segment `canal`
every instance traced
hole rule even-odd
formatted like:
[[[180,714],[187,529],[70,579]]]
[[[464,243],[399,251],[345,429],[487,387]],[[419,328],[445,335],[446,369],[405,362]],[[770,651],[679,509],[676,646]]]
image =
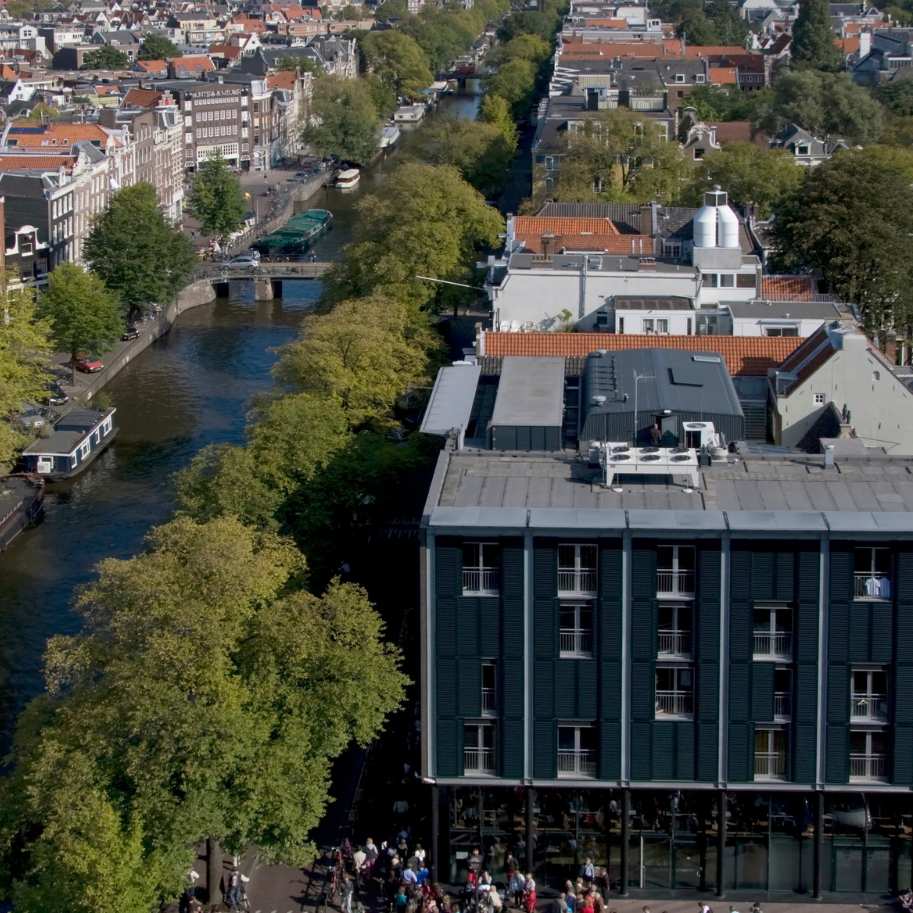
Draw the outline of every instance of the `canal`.
[[[208,444],[243,441],[246,412],[253,396],[269,389],[277,348],[295,337],[301,317],[310,309],[320,293],[319,282],[285,282],[283,299],[266,302],[222,300],[186,312],[169,333],[130,363],[105,389],[118,411],[119,438],[88,471],[73,482],[52,487],[46,500],[46,518],[41,525],[24,533],[0,559],[0,742],[7,742],[17,711],[42,688],[41,659],[48,636],[77,631],[78,619],[72,609],[74,590],[91,579],[96,563],[107,556],[127,558],[138,551],[149,528],[170,518],[175,508],[174,472],[187,465],[195,453]],[[419,127],[403,131],[400,147],[366,174],[355,191],[321,190],[308,204],[327,207],[335,214],[334,229],[320,241],[316,251],[320,259],[335,259],[350,238],[359,197],[378,188],[399,157],[405,155]],[[478,96],[444,96],[436,116],[475,118]]]

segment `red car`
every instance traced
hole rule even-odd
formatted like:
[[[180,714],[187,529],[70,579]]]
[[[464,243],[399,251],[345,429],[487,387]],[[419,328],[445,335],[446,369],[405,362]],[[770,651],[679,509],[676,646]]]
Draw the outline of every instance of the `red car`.
[[[102,361],[96,358],[89,356],[86,356],[75,359],[74,366],[78,371],[85,373],[97,373],[104,369],[104,365]]]

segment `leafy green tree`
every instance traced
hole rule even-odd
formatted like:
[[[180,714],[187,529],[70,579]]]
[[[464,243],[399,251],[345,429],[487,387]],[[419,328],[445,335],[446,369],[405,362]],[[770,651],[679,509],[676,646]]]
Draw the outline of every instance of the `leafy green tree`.
[[[689,45],[728,45],[744,46],[749,30],[744,20],[740,18],[728,3],[724,2],[709,2],[702,7],[688,5],[681,8],[676,28],[676,34],[686,39]]]
[[[538,35],[532,34],[519,34],[503,45],[497,51],[498,60],[505,63],[515,59],[521,59],[529,61],[537,66],[549,58],[552,52],[550,43]]]
[[[835,35],[831,24],[828,4],[827,0],[799,0],[799,12],[792,29],[792,41],[790,47],[790,58],[792,67],[835,72],[841,69],[843,61],[841,52],[834,43]]]
[[[770,88],[751,91],[746,91],[734,86],[712,86],[705,85],[694,87],[688,94],[686,107],[694,108],[703,121],[722,122],[745,120],[757,123],[764,119],[772,104],[773,92]]]
[[[496,74],[487,81],[486,91],[504,98],[510,106],[516,119],[526,116],[532,101],[536,78],[536,66],[527,59],[518,58],[508,62],[498,70]]]
[[[419,97],[422,91],[430,86],[433,79],[426,55],[414,38],[397,30],[373,31],[366,35],[360,45],[369,69],[398,96],[403,96],[412,99]]]
[[[338,404],[351,426],[355,427],[387,416],[397,398],[410,388],[427,381],[428,367],[426,339],[413,336],[419,330],[412,322],[408,309],[397,301],[380,295],[340,301],[327,313],[304,317],[300,339],[285,348],[277,369],[279,379],[295,388],[327,399]]]
[[[442,117],[425,126],[417,136],[416,143],[411,149],[419,159],[433,165],[451,165],[458,168],[464,178],[489,199],[497,196],[503,187],[506,175],[513,157],[514,149],[498,126],[489,123],[468,121]]]
[[[487,92],[483,98],[480,106],[478,118],[482,122],[496,126],[512,150],[516,149],[518,139],[517,128],[512,116],[508,102],[500,96]]]
[[[147,183],[139,183],[115,193],[107,209],[95,222],[84,247],[86,260],[109,288],[117,292],[128,317],[144,312],[153,303],[168,303],[189,279],[197,261],[190,239],[166,221],[159,207],[153,187]]]
[[[364,6],[357,6],[349,4],[344,7],[340,10],[337,19],[344,21],[350,21],[359,20],[366,17],[366,11]]]
[[[182,56],[182,51],[169,39],[165,35],[158,33],[149,33],[144,37],[138,53],[139,60],[150,60],[169,59]]]
[[[328,278],[328,294],[332,300],[363,297],[377,293],[418,306],[426,305],[435,296],[434,287],[416,276],[465,281],[471,277],[466,264],[472,264],[480,248],[496,244],[504,223],[495,209],[486,205],[483,197],[451,167],[406,163],[397,168],[385,181],[382,193],[365,196],[360,202],[351,245],[346,248],[341,261]]]
[[[34,289],[25,289],[13,291],[8,290],[6,277],[0,275],[0,419],[5,419],[22,409],[27,403],[40,401],[45,394],[49,378],[48,367],[51,351],[51,327],[45,319],[39,318]],[[22,438],[7,421],[0,420],[0,472],[9,469],[22,442]]]
[[[96,69],[119,69],[126,68],[129,64],[129,59],[126,54],[109,45],[103,45],[96,49],[88,52],[84,56],[81,68],[85,70]]]
[[[61,263],[50,273],[47,290],[41,296],[40,313],[50,326],[53,340],[58,349],[70,353],[74,361],[79,353],[98,354],[108,349],[119,337],[123,330],[123,318],[117,295],[109,289],[98,275],[72,263]]]
[[[550,41],[555,33],[555,17],[547,12],[539,11],[523,11],[514,13],[501,24],[497,36],[504,42],[508,42],[516,36],[524,34],[536,35],[546,41]]]
[[[683,197],[693,205],[701,205],[704,192],[718,185],[728,192],[730,199],[738,204],[754,206],[761,217],[767,217],[776,203],[787,195],[795,192],[802,182],[803,169],[797,166],[790,155],[783,151],[762,148],[753,143],[733,143],[706,155],[697,165],[694,179]]]
[[[230,169],[226,161],[220,156],[212,156],[201,163],[193,180],[188,208],[192,215],[199,220],[204,234],[217,237],[221,242],[243,225],[247,208],[247,204],[238,178]]]
[[[391,118],[397,106],[397,96],[394,90],[380,79],[376,74],[372,73],[366,75],[361,81],[367,86],[375,109],[380,119],[386,120]]]
[[[249,529],[230,516],[201,524],[183,516],[151,532],[148,550],[133,559],[101,562],[98,579],[83,591],[76,605],[84,623],[80,635],[52,638],[46,654],[46,695],[33,702],[19,728],[10,771],[3,782],[3,847],[6,868],[24,872],[16,892],[47,884],[47,859],[59,859],[57,871],[100,857],[100,847],[120,833],[124,846],[101,872],[86,872],[83,892],[97,893],[127,883],[130,902],[114,894],[96,909],[148,910],[176,897],[198,841],[211,836],[236,853],[254,844],[263,859],[301,865],[314,856],[309,834],[326,809],[332,761],[352,742],[367,745],[402,699],[405,683],[398,652],[384,642],[383,622],[360,587],[333,581],[320,596],[303,591],[303,558],[287,539]],[[74,785],[90,787],[105,831],[73,824],[55,830],[53,806],[77,801],[87,816],[93,802],[69,792]],[[57,766],[56,776],[44,773],[51,757]]]
[[[903,116],[913,116],[913,81],[906,79],[892,81],[879,86],[875,90],[875,95],[879,102],[883,105],[893,114]]]
[[[369,162],[377,151],[379,143],[380,120],[369,88],[362,80],[345,80],[338,77],[327,76],[318,79],[314,87],[311,109],[313,121],[304,131],[304,139],[320,156],[334,156],[341,160],[362,164]]]
[[[820,72],[810,69],[785,72],[774,83],[774,96],[770,112],[761,122],[772,134],[787,123],[795,123],[822,138],[842,138],[852,143],[865,144],[878,141],[883,125],[882,108],[867,90],[853,83],[848,74]]]
[[[909,239],[913,234],[913,190],[909,165],[891,164],[882,152],[848,150],[810,171],[800,189],[782,200],[776,208],[773,226],[777,265],[785,269],[820,270],[835,292],[846,300],[860,305],[866,329],[871,332],[893,326],[899,331],[909,329],[913,323],[913,262],[909,256]]]

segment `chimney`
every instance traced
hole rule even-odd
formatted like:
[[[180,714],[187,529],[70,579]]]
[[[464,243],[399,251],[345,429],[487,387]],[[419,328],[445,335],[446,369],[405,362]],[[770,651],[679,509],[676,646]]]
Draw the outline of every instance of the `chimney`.
[[[542,256],[548,259],[554,251],[554,245],[557,237],[554,234],[549,232],[541,235]]]
[[[834,444],[827,444],[824,449],[824,469],[834,469]]]
[[[872,33],[868,30],[859,32],[859,40],[860,44],[859,49],[859,60],[863,59],[871,53],[872,39]]]

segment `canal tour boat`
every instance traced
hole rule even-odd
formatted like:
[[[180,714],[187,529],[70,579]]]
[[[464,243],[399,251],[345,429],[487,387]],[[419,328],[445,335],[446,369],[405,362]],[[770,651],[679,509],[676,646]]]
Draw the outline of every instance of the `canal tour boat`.
[[[0,478],[0,552],[6,549],[23,530],[38,522],[43,514],[44,481],[33,475],[17,474]]]
[[[261,239],[251,247],[267,259],[292,259],[306,252],[332,225],[333,215],[328,209],[309,209],[294,216],[280,229]]]
[[[339,189],[352,189],[360,182],[360,170],[357,168],[348,168],[338,172],[335,178],[335,187]]]
[[[85,470],[113,440],[118,432],[113,420],[116,409],[112,407],[104,411],[89,409],[74,409],[56,421],[49,436],[41,437],[23,451],[22,464],[26,472],[33,473],[49,481],[58,481],[72,478]]]

